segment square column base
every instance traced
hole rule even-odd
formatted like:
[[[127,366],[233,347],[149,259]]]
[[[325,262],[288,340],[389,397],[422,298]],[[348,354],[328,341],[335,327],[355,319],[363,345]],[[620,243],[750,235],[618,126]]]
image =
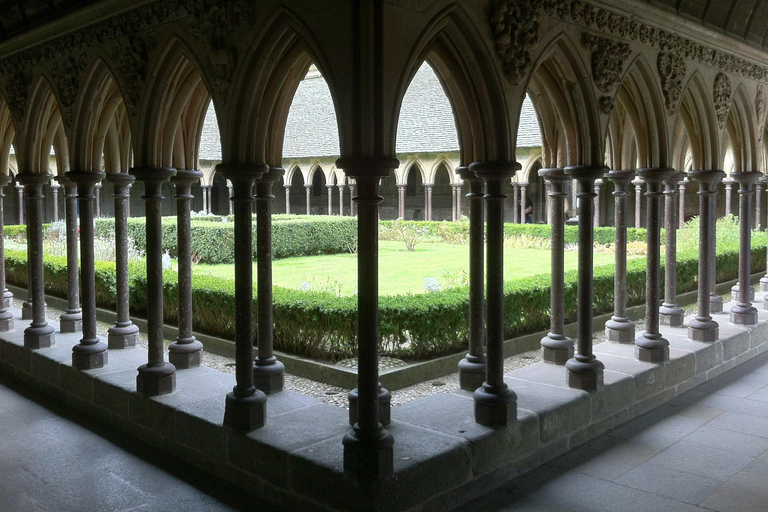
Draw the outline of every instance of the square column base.
[[[201,366],[203,345],[193,337],[182,343],[177,340],[169,345],[169,362],[179,369],[185,369],[197,367]]]
[[[473,396],[475,404],[474,409],[475,421],[479,424],[486,426],[493,427],[508,426],[517,420],[517,396],[508,388],[498,393],[493,393],[489,385],[484,384],[474,392]]]
[[[735,307],[731,309],[730,316],[730,322],[736,325],[756,325],[758,322],[758,313],[757,309],[753,307],[745,308],[739,308]]]
[[[652,348],[635,346],[635,356],[638,361],[652,363],[662,363],[669,360],[669,346],[668,344],[651,347]]]
[[[543,361],[550,364],[563,365],[574,355],[574,346],[572,338],[562,335],[550,333],[541,340],[541,356]]]
[[[107,344],[109,349],[123,349],[132,348],[138,345],[139,343],[140,336],[138,327],[132,324],[130,327],[120,328],[110,328],[108,331],[108,340]]]
[[[693,326],[689,324],[688,331],[688,338],[693,341],[708,342],[713,342],[719,340],[719,326],[715,321],[705,323],[710,325]]]
[[[82,370],[87,370],[101,368],[108,364],[108,354],[106,345],[100,342],[92,345],[77,345],[73,347],[72,360],[72,366],[77,369]]]
[[[723,313],[723,299],[718,296],[710,296],[710,313]]]
[[[30,303],[28,302],[24,302],[22,306],[22,320],[32,320],[33,316],[32,308]]]
[[[620,321],[612,319],[606,322],[605,330],[606,338],[608,341],[620,343],[627,343],[625,344],[633,343],[635,338],[635,323],[628,320]]]
[[[6,311],[4,314],[0,315],[0,332],[7,332],[13,330],[14,323],[12,314],[10,312]]]
[[[739,291],[740,289],[738,283],[731,288],[731,300],[735,302],[739,302]],[[748,289],[748,300],[751,302],[755,300],[755,290],[751,285]]]
[[[47,324],[40,327],[33,327],[31,326],[25,329],[24,334],[24,344],[25,348],[36,349],[47,348],[55,345],[54,328]]]
[[[277,393],[283,390],[284,386],[284,378],[285,368],[283,364],[272,357],[274,361],[270,364],[258,364],[258,359],[253,368],[253,372],[254,386],[259,390],[267,394]]]
[[[60,326],[60,332],[65,333],[69,333],[82,332],[82,316],[69,315],[65,313],[61,315],[59,320]]]
[[[176,382],[175,367],[171,364],[167,363],[163,363],[159,365],[153,366],[146,364],[139,367],[136,381],[137,385],[137,392],[145,396],[157,396],[172,393],[175,389]]]
[[[473,362],[468,358],[472,356],[468,355],[458,363],[460,388],[467,391],[473,391],[480,387],[484,381],[486,376],[486,365],[483,358],[478,358],[478,360],[483,362]]]
[[[233,392],[226,395],[224,424],[236,432],[248,432],[264,426],[266,422],[266,404],[267,400],[265,394],[257,390],[253,395],[247,397],[237,398]]]
[[[579,389],[584,391],[593,392],[603,387],[604,383],[603,369],[595,372],[578,373],[576,372],[568,371],[568,387],[574,389]]]
[[[378,396],[378,421],[384,426],[388,425],[391,421],[391,393],[386,389],[380,386]],[[351,426],[358,422],[358,409],[359,397],[357,387],[348,393],[349,413],[349,422]]]
[[[394,440],[391,434],[384,429],[380,429],[368,432],[360,429],[356,429],[346,434],[342,441],[343,447],[343,469],[345,473],[350,473],[363,480],[374,481],[394,475],[394,461],[393,450]]]

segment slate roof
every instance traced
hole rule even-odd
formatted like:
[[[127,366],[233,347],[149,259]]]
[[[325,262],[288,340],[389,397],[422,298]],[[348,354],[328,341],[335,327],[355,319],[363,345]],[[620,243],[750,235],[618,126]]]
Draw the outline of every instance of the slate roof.
[[[398,126],[396,150],[398,154],[411,153],[450,152],[460,150],[452,108],[439,80],[429,65],[425,63],[415,75],[403,99]],[[339,155],[339,138],[335,112],[330,92],[322,75],[310,73],[299,85],[289,112],[285,133],[283,154],[284,158],[326,157]],[[530,101],[527,97],[522,108],[518,138],[518,147],[541,147],[541,139],[536,113]],[[212,104],[207,112],[200,143],[200,160],[221,160],[220,142]]]

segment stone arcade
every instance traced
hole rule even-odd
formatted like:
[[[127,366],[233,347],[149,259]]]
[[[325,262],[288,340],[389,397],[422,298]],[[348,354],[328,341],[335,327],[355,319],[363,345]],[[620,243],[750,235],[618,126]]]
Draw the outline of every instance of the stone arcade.
[[[120,429],[283,506],[298,509],[391,510],[450,508],[661,404],[768,349],[768,311],[750,305],[749,234],[761,201],[752,202],[765,168],[768,4],[754,1],[717,2],[538,0],[276,0],[264,3],[240,0],[72,1],[70,14],[48,20],[15,12],[29,2],[17,2],[3,18],[0,51],[0,168],[6,173],[12,144],[27,212],[29,298],[23,311],[0,309],[0,369]],[[398,115],[408,84],[426,60],[437,73],[454,110],[459,148],[457,172],[469,185],[472,301],[468,355],[460,365],[463,392],[436,395],[390,411],[389,392],[378,383],[378,228],[381,180],[402,167],[396,156]],[[339,154],[334,166],[354,181],[359,230],[358,277],[358,386],[351,394],[351,414],[283,389],[283,366],[272,350],[271,266],[258,259],[258,358],[253,347],[252,214],[256,211],[258,254],[269,254],[272,190],[284,174],[283,137],[293,94],[313,63],[327,80],[338,121]],[[221,128],[222,160],[216,169],[232,183],[236,254],[236,371],[234,378],[201,368],[200,343],[194,338],[188,261],[179,261],[179,336],[165,357],[163,341],[161,219],[164,204],[177,203],[179,244],[189,243],[190,185],[199,179],[198,140],[210,101]],[[545,362],[503,374],[504,207],[511,179],[522,169],[515,153],[519,116],[526,93],[536,109],[542,133],[542,176],[551,184],[549,217],[553,225],[552,330],[542,341]],[[124,204],[134,178],[146,210],[149,350],[137,349],[128,305],[126,258],[117,258],[118,320],[106,341],[96,336],[92,218],[99,183],[114,191],[118,227],[128,215]],[[625,297],[618,275],[614,316],[606,327],[613,342],[593,347],[593,241],[597,194],[615,195],[617,246],[624,248],[629,184],[636,184],[635,223],[639,226],[644,186],[648,259],[645,330],[635,335],[625,328]],[[54,146],[57,180],[64,188],[68,233],[75,234],[79,209],[82,279],[77,280],[77,237],[69,237],[69,307],[59,323],[46,320],[42,252],[42,189],[52,178],[48,155]],[[660,235],[663,202],[668,236],[687,204],[701,217],[698,314],[676,321],[675,266],[667,262],[664,304],[661,308]],[[731,171],[725,210],[738,189],[742,235],[738,297],[719,314],[715,292],[715,222],[723,170]],[[579,250],[577,338],[563,335],[562,260],[563,187],[572,183],[578,202]],[[118,228],[118,252],[124,252],[125,231]],[[484,318],[482,273],[487,275]],[[617,253],[617,271],[626,262]]]

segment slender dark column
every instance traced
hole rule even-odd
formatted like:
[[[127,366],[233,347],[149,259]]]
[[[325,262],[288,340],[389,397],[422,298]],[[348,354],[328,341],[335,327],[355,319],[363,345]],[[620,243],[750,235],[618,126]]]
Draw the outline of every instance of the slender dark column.
[[[377,157],[342,157],[337,162],[337,167],[345,170],[347,176],[353,176],[359,192],[352,200],[359,206],[358,215],[358,385],[356,391],[356,420],[351,431],[343,438],[344,454],[343,471],[354,473],[364,479],[376,479],[393,474],[393,437],[381,424],[381,387],[378,381],[378,355],[379,333],[378,296],[378,207],[383,198],[378,195],[379,179],[386,176],[400,163],[395,158]],[[386,406],[389,415],[389,402]]]
[[[165,361],[163,329],[164,315],[163,289],[162,246],[162,202],[164,198],[161,186],[177,173],[173,168],[142,167],[130,169],[130,173],[138,180],[143,182],[145,191],[146,231],[147,303],[148,353],[148,363],[138,368],[137,383],[137,392],[147,396],[154,396],[171,393],[175,390],[176,378],[174,365]]]
[[[606,167],[598,165],[578,165],[564,168],[565,174],[577,181],[579,249],[578,261],[577,312],[577,328],[578,336],[575,355],[566,362],[569,387],[590,391],[594,391],[603,386],[603,375],[604,365],[593,354],[593,273],[594,220],[593,215],[594,201],[594,181],[605,174]]]
[[[82,329],[83,336],[78,344],[72,348],[72,367],[83,370],[100,368],[108,364],[107,345],[101,341],[96,332],[96,304],[95,281],[94,237],[95,185],[105,177],[102,171],[75,170],[66,173],[66,177],[77,186],[80,217],[80,265],[81,269]]]
[[[712,205],[709,211],[710,216],[711,236],[712,243],[709,246],[710,255],[708,260],[710,264],[710,279],[709,283],[710,287],[710,293],[709,297],[710,303],[710,311],[713,313],[719,313],[723,312],[723,308],[724,300],[716,293],[717,277],[717,265],[716,242],[717,236],[716,232],[717,212],[717,194],[711,197]]]
[[[483,207],[483,185],[482,180],[466,167],[457,167],[456,171],[469,185],[469,192],[466,196],[469,200],[469,347],[468,353],[458,364],[461,389],[473,391],[479,388],[484,382],[486,373],[486,358],[484,352],[485,338],[484,315],[485,306],[484,291],[484,230]]]
[[[755,194],[755,186],[763,173],[753,172],[734,172],[731,176],[735,182],[739,183],[739,219],[740,237],[739,260],[739,287],[737,304],[730,309],[730,322],[739,325],[757,325],[758,315],[757,309],[751,303],[752,297],[750,293],[752,287],[750,282],[751,268],[751,227],[752,201]]]
[[[350,206],[351,216],[356,216],[357,214],[357,205],[354,201],[353,198],[355,197],[356,193],[356,184],[352,183],[349,184],[350,194]]]
[[[333,214],[333,205],[332,201],[333,197],[333,184],[328,184],[327,187],[328,210],[327,215],[330,215],[329,216]]]
[[[716,341],[719,336],[719,324],[712,319],[710,297],[711,268],[710,259],[712,255],[711,247],[715,245],[715,230],[714,221],[715,197],[717,193],[717,186],[725,176],[724,171],[714,170],[700,170],[688,172],[689,180],[699,182],[700,247],[699,252],[698,290],[698,309],[695,318],[688,323],[688,336],[691,340],[709,342]]]
[[[734,181],[730,177],[726,177],[723,181],[725,188],[725,216],[731,215],[731,209],[732,189]]]
[[[208,186],[204,185],[201,185],[203,204],[203,212],[207,213],[208,211],[208,201],[207,190]]]
[[[36,349],[49,347],[54,344],[54,329],[46,322],[44,292],[43,238],[42,229],[42,203],[43,197],[42,188],[44,184],[49,182],[52,176],[48,173],[21,173],[17,175],[17,180],[23,185],[27,204],[27,261],[30,277],[29,284],[32,306],[32,322],[24,331],[24,347]]]
[[[452,211],[451,220],[456,221],[457,220],[456,211],[457,206],[456,205],[457,201],[456,186],[455,184],[451,184]]]
[[[28,278],[27,295],[27,299],[23,302],[21,316],[23,320],[31,320],[33,317],[33,301],[32,278],[32,266],[28,264],[27,267]],[[22,178],[17,175],[18,206],[19,208],[19,224],[24,224],[25,221],[23,213],[24,211],[23,207],[26,200],[24,196],[24,185],[21,181]]]
[[[58,194],[60,186],[59,184],[54,182],[50,184],[51,188],[53,201],[53,222],[58,222],[59,218]]]
[[[519,223],[520,221],[519,217],[520,209],[519,193],[520,189],[518,182],[512,182],[512,197],[513,223]]]
[[[637,177],[632,183],[635,188],[635,228],[641,228],[641,216],[642,194],[642,188],[643,182],[641,178]]]
[[[462,207],[462,186],[460,183],[456,185],[456,201],[457,205],[456,216],[456,222],[461,220],[463,208]]]
[[[527,195],[527,187],[528,183],[520,183],[520,224],[526,224],[526,214],[525,209],[526,211]]]
[[[674,169],[668,168],[644,168],[637,170],[637,175],[645,181],[647,202],[646,211],[647,218],[646,285],[645,331],[635,340],[635,354],[637,359],[644,362],[661,363],[669,359],[669,342],[659,333],[659,314],[658,305],[661,301],[660,286],[661,257],[660,253],[661,245],[660,235],[661,223],[661,199],[666,181],[674,175]]]
[[[340,216],[344,216],[344,191],[345,185],[342,183],[337,185],[338,189],[339,199],[339,214]]]
[[[290,191],[291,185],[284,185],[285,190],[286,210],[286,214],[290,214],[291,213],[290,202]]]
[[[400,185],[397,186],[398,190],[398,218],[404,220],[405,220],[405,205],[406,189],[406,185]]]
[[[253,367],[254,384],[256,388],[268,394],[283,391],[285,367],[282,362],[278,361],[273,352],[273,323],[272,277],[272,214],[271,207],[273,199],[272,190],[273,184],[280,180],[284,173],[283,168],[271,167],[269,171],[256,180],[256,195],[257,235],[256,253],[257,263],[257,336],[258,354]]]
[[[486,187],[485,202],[486,209],[487,273],[487,347],[486,378],[484,384],[474,392],[475,410],[475,421],[485,426],[505,426],[517,420],[517,396],[504,381],[504,356],[503,352],[504,330],[504,225],[504,207],[506,196],[503,192],[504,186],[522,166],[516,162],[483,162],[470,164],[470,171],[483,180]]]
[[[433,184],[424,184],[425,193],[426,201],[426,206],[425,204],[426,211],[425,220],[429,221],[433,220],[432,195],[433,188]]]
[[[755,183],[755,218],[754,222],[755,230],[762,231],[762,185],[762,178]]]
[[[6,290],[6,284],[5,258],[4,243],[4,206],[3,204],[5,195],[4,192],[5,186],[11,182],[11,177],[6,174],[0,174],[0,290]],[[7,301],[3,299],[0,303],[0,332],[6,332],[13,329],[13,314],[8,310]]]
[[[677,261],[676,250],[678,222],[676,216],[677,209],[676,198],[678,191],[678,184],[685,173],[676,172],[664,183],[665,209],[665,286],[664,301],[659,309],[659,320],[661,324],[673,327],[682,327],[684,322],[684,310],[676,303],[677,285]]]
[[[626,206],[630,183],[635,177],[635,170],[613,170],[605,174],[606,178],[611,180],[616,187],[613,193],[615,200],[615,268],[614,291],[614,315],[606,322],[605,327],[606,338],[610,341],[622,343],[633,343],[635,339],[635,323],[628,318],[626,313],[627,297],[627,284],[626,280],[627,264],[627,233]]]
[[[679,192],[678,205],[679,206],[678,223],[680,229],[684,228],[685,222],[685,198],[686,186],[689,182],[688,178],[686,177],[680,181],[678,185]],[[682,174],[685,175],[685,173]]]
[[[233,194],[234,194],[233,188],[233,184],[230,182],[227,183],[229,199],[230,200],[228,206],[229,210],[229,214],[230,216],[234,214]]]
[[[269,171],[265,164],[249,163],[223,163],[216,166],[217,170],[233,183],[235,192],[232,198],[234,213],[235,249],[235,312],[236,384],[231,393],[227,394],[225,411],[224,424],[237,432],[247,432],[264,426],[266,419],[266,395],[254,386],[253,367],[253,261],[252,235],[253,189],[254,181]]]
[[[538,174],[545,179],[549,189],[548,198],[549,211],[548,215],[552,222],[551,227],[551,248],[550,331],[541,341],[542,358],[544,362],[563,365],[574,355],[574,343],[572,339],[564,334],[565,312],[564,267],[564,229],[565,223],[564,200],[567,196],[564,189],[565,183],[571,179],[559,168],[545,168],[539,170]]]
[[[198,182],[203,176],[203,172],[196,170],[178,169],[170,179],[176,190],[177,212],[178,276],[178,336],[174,342],[169,345],[169,362],[177,368],[184,369],[201,366],[203,345],[193,334],[192,262],[191,257],[191,202],[194,197],[191,190],[193,184]]]
[[[760,291],[768,292],[768,257],[767,260],[767,264],[766,275],[760,279]],[[760,181],[766,184],[766,191],[768,191],[768,175],[763,175]],[[764,299],[767,303],[768,300]],[[768,229],[765,230],[768,232]]]
[[[95,217],[101,217],[101,210],[100,208],[101,204],[100,197],[101,183],[97,183],[94,188],[95,198]]]
[[[305,185],[306,193],[306,214],[309,215],[311,214],[311,192],[312,186],[311,184],[307,184]]]
[[[108,349],[125,349],[138,345],[139,337],[139,328],[130,320],[129,291],[129,270],[128,247],[127,209],[130,199],[130,189],[136,178],[128,173],[118,172],[106,174],[105,180],[114,186],[116,263],[116,285],[117,293],[116,308],[117,316],[116,323],[108,329]]]
[[[25,224],[24,211],[24,186],[18,179],[18,174],[17,177],[17,184],[16,184],[18,203],[18,217],[20,225]]]
[[[64,175],[53,178],[64,188],[66,235],[68,288],[67,295],[67,307],[65,312],[60,315],[60,332],[66,333],[82,332],[82,310],[80,306],[79,261],[79,242],[77,196],[77,185]]]
[[[598,179],[595,181],[594,190],[595,195],[594,202],[594,219],[593,223],[596,228],[600,225],[600,190],[603,183],[602,179]]]

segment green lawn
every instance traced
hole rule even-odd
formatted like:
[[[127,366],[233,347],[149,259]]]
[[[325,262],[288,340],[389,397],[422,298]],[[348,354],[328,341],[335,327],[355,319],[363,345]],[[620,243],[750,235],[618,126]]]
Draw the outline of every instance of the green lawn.
[[[421,293],[425,291],[425,277],[436,278],[442,288],[462,279],[462,273],[468,272],[468,246],[439,243],[420,243],[413,252],[406,251],[402,242],[380,241],[379,286],[381,295],[391,295],[407,293]],[[356,292],[357,258],[355,254],[339,254],[281,259],[273,261],[273,280],[275,285],[289,288],[302,289],[302,283],[311,290],[326,290],[348,295]],[[548,250],[515,248],[505,250],[505,280],[550,272],[550,255]],[[195,266],[195,272],[219,277],[234,278],[234,265],[200,265]],[[574,251],[565,251],[566,270],[576,268],[578,254]],[[611,263],[615,260],[612,254],[594,253],[595,265]],[[254,282],[256,278],[256,270],[254,265]]]

